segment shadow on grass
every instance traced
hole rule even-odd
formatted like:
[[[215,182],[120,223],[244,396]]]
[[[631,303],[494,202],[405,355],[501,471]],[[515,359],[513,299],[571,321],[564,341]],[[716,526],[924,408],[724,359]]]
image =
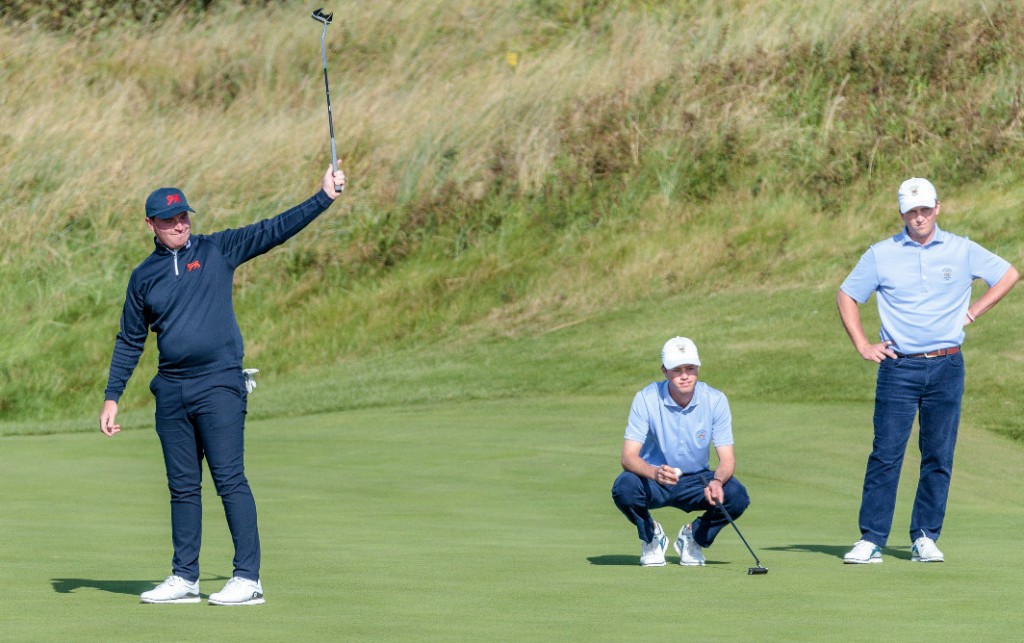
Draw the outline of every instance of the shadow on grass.
[[[155,587],[161,581],[143,580],[105,580],[74,578],[58,578],[50,580],[55,592],[65,594],[72,593],[81,588],[96,589],[106,592],[120,594],[132,595],[136,596]]]
[[[639,558],[635,555],[603,555],[599,556],[592,556],[587,559],[592,565],[609,566],[637,566]]]
[[[143,592],[153,589],[160,584],[161,580],[109,580],[74,578],[55,578],[50,581],[56,593],[67,594],[73,593],[77,590],[82,588],[99,590],[104,592],[137,596]],[[216,576],[204,580],[210,581],[227,580],[225,576]]]
[[[888,547],[883,548],[883,554],[890,555],[896,558],[903,559],[909,561],[912,559],[912,553],[909,546],[893,547]]]
[[[592,556],[587,558],[590,564],[600,566],[639,566],[639,555],[601,555],[599,556]],[[723,562],[707,560],[705,564],[709,566],[716,565],[728,564]],[[678,564],[678,558],[666,557],[667,564]]]
[[[840,545],[800,544],[795,544],[786,546],[770,547],[765,550],[784,552],[811,553],[823,554],[840,559],[850,550],[852,545]],[[910,560],[911,554],[908,547],[884,547],[882,553],[901,559]]]

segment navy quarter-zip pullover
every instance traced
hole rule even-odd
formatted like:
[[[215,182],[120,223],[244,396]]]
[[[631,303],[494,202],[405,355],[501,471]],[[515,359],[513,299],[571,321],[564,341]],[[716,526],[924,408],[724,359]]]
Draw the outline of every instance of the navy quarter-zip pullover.
[[[230,229],[207,235],[193,234],[185,246],[173,252],[155,240],[155,249],[131,274],[110,367],[105,399],[118,402],[141,356],[150,329],[156,334],[159,357],[158,373],[171,380],[185,379],[241,368],[244,351],[242,337],[234,312],[232,299],[233,273],[238,266],[286,241],[304,228],[334,202],[322,190],[306,201],[278,215],[238,229]]]

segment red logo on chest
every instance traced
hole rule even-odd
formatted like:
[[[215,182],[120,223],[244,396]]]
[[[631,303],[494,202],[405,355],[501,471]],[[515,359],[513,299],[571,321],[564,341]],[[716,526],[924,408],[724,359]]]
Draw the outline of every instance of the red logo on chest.
[[[187,271],[190,272],[194,270],[198,270],[201,266],[200,262],[197,260],[195,260],[187,264]]]

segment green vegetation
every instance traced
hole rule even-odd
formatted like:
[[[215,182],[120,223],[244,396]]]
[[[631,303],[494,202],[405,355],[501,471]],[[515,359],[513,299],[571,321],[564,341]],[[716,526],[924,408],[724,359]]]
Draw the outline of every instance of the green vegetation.
[[[5,437],[0,487],[3,602],[0,630],[10,641],[355,641],[599,641],[672,640],[694,631],[741,641],[854,641],[1016,640],[1020,632],[1020,534],[1024,527],[1024,480],[1011,474],[993,485],[991,471],[1021,471],[1024,453],[992,433],[974,430],[963,433],[942,546],[947,563],[911,563],[907,535],[918,460],[908,454],[891,538],[882,565],[844,566],[840,558],[855,539],[861,477],[869,446],[871,404],[785,404],[745,401],[734,404],[742,477],[754,500],[738,525],[770,574],[747,576],[753,559],[730,527],[707,552],[708,566],[683,569],[672,551],[664,568],[641,569],[635,531],[618,513],[609,497],[629,399],[617,394],[399,406],[248,423],[248,473],[259,503],[267,605],[249,609],[139,605],[137,596],[168,574],[170,539],[159,443],[151,429],[127,430],[111,440],[93,434]],[[202,596],[220,589],[230,571],[231,547],[220,504],[208,483],[201,581]],[[654,513],[673,536],[686,518],[667,508]]]
[[[586,373],[635,369],[638,352],[656,350],[666,334],[685,333],[730,359],[721,383],[734,397],[837,401],[870,396],[870,383],[850,386],[851,373],[869,378],[842,334],[832,304],[833,291],[867,244],[895,230],[894,187],[909,174],[933,177],[944,201],[942,226],[980,241],[1019,265],[1024,237],[1019,222],[1024,12],[1016,2],[909,2],[894,14],[891,2],[554,2],[527,0],[499,4],[462,0],[444,3],[388,2],[337,5],[328,43],[339,152],[351,183],[344,200],[291,243],[242,267],[237,276],[236,307],[247,342],[247,362],[277,386],[322,390],[309,404],[322,411],[408,400],[561,392],[584,386],[619,392],[630,385]],[[6,306],[0,325],[0,413],[7,433],[93,428],[129,270],[150,251],[141,204],[154,186],[178,184],[195,204],[198,232],[239,225],[279,211],[313,192],[328,156],[317,26],[299,3],[153,3],[160,11],[93,30],[7,11],[0,33],[0,218],[0,295]],[[1023,424],[1008,402],[1017,386],[1016,292],[971,332],[970,349],[992,355],[972,361],[972,421],[1021,440]],[[551,360],[556,375],[492,387],[490,369],[533,359]],[[149,350],[122,403],[124,412],[146,412],[155,351]],[[412,372],[402,392],[379,393],[379,382]],[[301,413],[304,408],[283,397],[267,414]],[[647,324],[654,308],[675,312],[664,327]],[[460,373],[456,382],[440,380],[435,365]],[[622,335],[601,334],[609,319],[621,322]],[[568,329],[579,340],[556,341]],[[335,381],[328,393],[314,382]]]
[[[336,4],[327,39],[338,149],[350,182],[344,198],[295,240],[238,270],[235,301],[250,365],[261,370],[249,410],[246,464],[260,507],[268,605],[245,613],[199,606],[149,610],[136,597],[166,575],[170,549],[165,486],[147,385],[156,363],[151,345],[122,400],[121,435],[103,439],[95,424],[128,273],[150,250],[141,204],[154,187],[177,184],[193,202],[198,233],[244,224],[292,205],[315,191],[329,157],[318,26],[301,3],[85,0],[67,3],[14,1],[0,8],[0,439],[5,459],[0,474],[0,638],[15,640],[520,640],[629,640],[699,631],[761,641],[1007,639],[1019,636],[1021,476],[992,476],[1024,467],[1024,417],[1018,409],[1024,297],[1016,291],[969,330],[967,390],[941,565],[911,565],[905,539],[917,462],[911,445],[885,565],[844,567],[838,560],[855,538],[861,476],[869,448],[874,369],[852,350],[835,313],[834,291],[868,244],[896,230],[895,187],[910,174],[934,178],[944,205],[941,222],[1022,266],[1024,8],[1008,0],[925,1],[641,0],[384,1]],[[609,500],[628,403],[635,391],[657,376],[657,350],[675,333],[694,337],[704,360],[702,378],[729,394],[735,417],[739,474],[755,500],[740,526],[771,573],[748,578],[749,554],[732,531],[723,532],[704,569],[638,569],[638,543]],[[202,592],[216,591],[229,573],[230,547],[218,501],[207,485]],[[659,516],[674,533],[682,518],[669,510]],[[878,326],[871,304],[862,309],[870,331]]]

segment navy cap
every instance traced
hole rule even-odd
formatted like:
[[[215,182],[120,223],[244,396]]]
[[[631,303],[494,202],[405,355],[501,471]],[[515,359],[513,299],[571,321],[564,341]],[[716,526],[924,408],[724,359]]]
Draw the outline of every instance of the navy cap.
[[[170,219],[185,211],[195,212],[188,204],[182,191],[176,188],[168,188],[164,187],[156,190],[150,194],[146,201],[146,218]]]

